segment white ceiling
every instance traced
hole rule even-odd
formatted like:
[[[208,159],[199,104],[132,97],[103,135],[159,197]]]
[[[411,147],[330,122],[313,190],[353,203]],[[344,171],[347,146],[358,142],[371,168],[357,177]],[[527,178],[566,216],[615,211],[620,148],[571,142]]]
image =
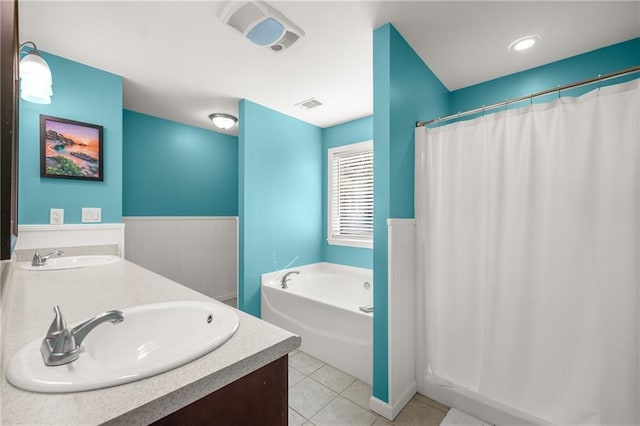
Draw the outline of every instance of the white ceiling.
[[[207,117],[216,111],[238,115],[238,101],[244,98],[321,127],[326,127],[369,115],[373,112],[372,42],[374,29],[388,22],[393,24],[423,60],[450,90],[467,86],[640,36],[640,1],[463,2],[453,1],[274,1],[268,2],[305,31],[306,37],[288,50],[279,54],[252,44],[239,33],[221,22],[219,16],[228,2],[216,1],[38,1],[24,0],[19,3],[20,41],[34,41],[39,49],[107,71],[124,76],[124,108],[200,127],[214,129]],[[507,48],[514,39],[531,34],[539,35],[542,41],[527,53],[510,53]],[[294,104],[312,97],[325,104],[312,110],[302,110]],[[229,133],[238,133],[235,126]]]

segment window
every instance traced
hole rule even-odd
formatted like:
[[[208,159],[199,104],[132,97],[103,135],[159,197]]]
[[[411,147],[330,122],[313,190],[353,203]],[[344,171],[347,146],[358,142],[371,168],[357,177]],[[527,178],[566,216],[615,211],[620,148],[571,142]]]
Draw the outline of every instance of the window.
[[[329,206],[328,217],[328,244],[372,248],[373,242],[373,141],[367,141],[359,143],[328,149],[328,167],[329,187],[328,202]]]

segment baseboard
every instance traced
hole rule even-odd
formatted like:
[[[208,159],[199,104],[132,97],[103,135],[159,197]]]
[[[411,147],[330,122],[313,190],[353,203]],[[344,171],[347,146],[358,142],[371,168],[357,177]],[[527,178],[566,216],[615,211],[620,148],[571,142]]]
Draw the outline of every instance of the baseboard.
[[[398,399],[396,403],[392,404],[392,410],[393,418],[395,418],[409,402],[415,395],[417,391],[417,385],[415,379],[405,390]]]
[[[393,421],[406,405],[413,397],[416,393],[416,383],[414,382],[412,386],[408,387],[396,403],[390,404],[372,396],[370,400],[370,409],[384,417],[390,421]]]
[[[391,405],[377,398],[372,396],[370,400],[370,406],[371,410],[391,421],[394,419],[393,412]]]
[[[234,299],[237,299],[237,293],[233,292],[235,293],[231,293],[222,295],[216,297],[216,300],[221,301],[226,301]]]

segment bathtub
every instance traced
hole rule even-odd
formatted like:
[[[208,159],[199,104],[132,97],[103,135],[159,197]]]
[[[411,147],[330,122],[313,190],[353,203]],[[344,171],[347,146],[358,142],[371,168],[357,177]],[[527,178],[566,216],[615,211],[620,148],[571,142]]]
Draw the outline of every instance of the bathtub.
[[[262,319],[301,336],[302,340],[301,350],[369,384],[372,384],[373,324],[373,313],[363,313],[359,307],[373,304],[373,283],[372,270],[327,263],[317,263],[262,275],[261,285]],[[300,271],[299,275],[289,274],[288,289],[281,289],[281,280],[283,273],[293,270]]]

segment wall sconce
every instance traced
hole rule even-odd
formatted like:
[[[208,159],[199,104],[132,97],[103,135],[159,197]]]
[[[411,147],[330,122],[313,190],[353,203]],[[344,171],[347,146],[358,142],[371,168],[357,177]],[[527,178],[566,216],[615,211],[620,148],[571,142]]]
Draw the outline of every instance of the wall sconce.
[[[48,65],[33,42],[28,41],[20,45],[19,52],[22,52],[25,45],[33,45],[32,50],[26,52],[26,55],[20,60],[19,67],[19,75],[21,80],[20,87],[21,93],[20,97],[25,100],[33,103],[42,104],[50,104],[52,94],[52,77],[50,69]]]
[[[215,126],[222,130],[226,130],[232,127],[238,121],[236,117],[228,114],[220,113],[216,113],[209,115],[209,117]]]

